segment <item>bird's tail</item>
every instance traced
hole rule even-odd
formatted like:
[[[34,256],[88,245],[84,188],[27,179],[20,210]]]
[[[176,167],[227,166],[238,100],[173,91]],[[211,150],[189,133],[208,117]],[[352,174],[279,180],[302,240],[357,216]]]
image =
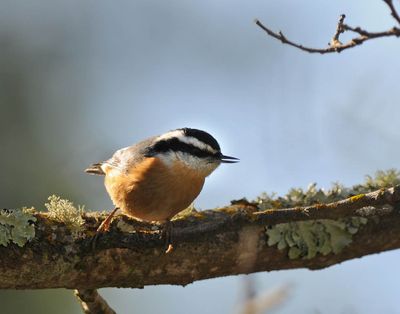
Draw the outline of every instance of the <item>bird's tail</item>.
[[[91,174],[101,175],[105,175],[105,172],[102,170],[101,165],[104,163],[100,162],[98,163],[92,164],[89,168],[85,169],[85,172]]]

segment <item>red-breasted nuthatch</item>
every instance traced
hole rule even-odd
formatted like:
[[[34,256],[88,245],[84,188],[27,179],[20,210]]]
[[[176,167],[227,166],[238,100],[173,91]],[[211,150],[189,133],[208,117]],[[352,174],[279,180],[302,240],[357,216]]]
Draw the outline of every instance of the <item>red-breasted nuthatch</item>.
[[[136,144],[119,150],[108,160],[94,164],[84,171],[91,174],[105,175],[105,187],[113,202],[116,207],[99,228],[99,231],[107,231],[112,217],[118,208],[123,214],[146,221],[159,221],[168,222],[175,215],[189,206],[199,194],[202,189],[205,179],[209,175],[222,163],[231,163],[238,162],[237,158],[223,155],[215,138],[205,131],[189,128],[181,128],[158,136],[152,137]]]

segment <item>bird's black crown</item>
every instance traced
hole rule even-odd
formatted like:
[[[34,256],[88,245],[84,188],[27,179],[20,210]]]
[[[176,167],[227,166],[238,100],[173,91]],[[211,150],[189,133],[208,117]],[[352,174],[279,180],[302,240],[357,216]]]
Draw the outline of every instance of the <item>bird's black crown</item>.
[[[182,128],[170,132],[172,133],[176,131],[182,131],[181,135],[174,136],[162,138],[164,136],[169,134],[167,133],[164,135],[149,148],[146,156],[150,157],[160,153],[170,152],[169,151],[186,153],[200,158],[204,158],[211,157],[218,158],[221,156],[220,147],[216,139],[206,132],[201,130],[189,128]],[[196,143],[190,141],[190,137],[194,139],[205,145],[199,145]],[[206,150],[206,145],[210,147]],[[186,141],[183,139],[185,138],[189,139]]]

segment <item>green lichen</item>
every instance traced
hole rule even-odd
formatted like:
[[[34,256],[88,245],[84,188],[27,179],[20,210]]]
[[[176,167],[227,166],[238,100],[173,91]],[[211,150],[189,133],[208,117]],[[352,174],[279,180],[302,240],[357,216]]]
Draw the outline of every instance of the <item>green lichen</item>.
[[[366,224],[368,219],[361,217],[342,218],[338,221],[325,219],[310,221],[304,221],[285,223],[275,225],[266,228],[266,232],[268,239],[267,243],[270,247],[276,245],[279,250],[288,249],[288,255],[290,259],[295,259],[299,258],[308,259],[315,257],[318,253],[324,255],[331,253],[337,254],[345,247],[351,243],[353,235],[357,233],[361,225]]]
[[[0,210],[0,244],[4,246],[8,246],[11,241],[21,247],[22,247],[29,241],[34,238],[35,234],[35,230],[34,223],[36,219],[33,214],[34,210],[33,208],[24,208],[20,209],[4,209]]]
[[[400,184],[400,171],[394,169],[390,169],[382,172],[382,170],[377,171],[374,177],[367,175],[366,179],[364,184],[356,186],[355,189],[360,190],[359,193],[364,193],[382,188],[386,188]]]
[[[84,220],[82,217],[84,207],[78,206],[78,209],[70,200],[63,199],[55,195],[53,195],[48,198],[49,203],[44,203],[47,209],[49,214],[49,218],[50,218],[56,221],[64,223],[71,231],[75,236],[83,231]]]
[[[317,183],[311,183],[305,191],[301,188],[292,188],[284,197],[278,197],[274,194],[270,194],[264,193],[256,199],[256,201],[260,210],[275,208],[286,208],[328,203],[338,201],[347,197],[351,194],[349,189],[338,183],[334,183],[331,188],[327,191],[321,188],[317,188]]]
[[[364,194],[377,190],[381,188],[386,188],[400,184],[400,172],[395,169],[391,169],[384,171],[377,171],[374,177],[370,176],[366,176],[365,183],[348,188],[338,183],[334,183],[330,189],[326,190],[317,187],[317,183],[312,183],[305,190],[301,188],[292,188],[285,196],[278,197],[274,194],[270,194],[264,193],[255,200],[260,210],[263,210],[275,208],[287,208],[320,204],[324,204],[338,201],[349,197],[356,196],[355,200],[359,197],[363,197]]]
[[[265,228],[268,239],[268,245],[272,246],[276,245],[279,250],[288,249],[288,256],[292,259],[301,258],[310,259],[314,257],[318,254],[326,255],[330,253],[336,254],[352,242],[353,235],[357,233],[361,225],[366,224],[368,219],[360,217],[352,217],[336,220],[319,220],[284,223]],[[347,188],[338,183],[334,183],[330,189],[326,190],[317,187],[315,183],[310,184],[307,189],[295,188],[291,189],[287,194],[282,197],[278,197],[274,194],[263,194],[255,200],[260,210],[272,210],[278,208],[287,208],[309,206],[313,205],[322,206],[325,204],[338,201],[350,197],[352,201],[357,201],[365,196],[365,194],[382,188],[386,188],[400,184],[400,172],[395,169],[391,169],[384,171],[377,171],[374,177],[367,175],[364,183]]]

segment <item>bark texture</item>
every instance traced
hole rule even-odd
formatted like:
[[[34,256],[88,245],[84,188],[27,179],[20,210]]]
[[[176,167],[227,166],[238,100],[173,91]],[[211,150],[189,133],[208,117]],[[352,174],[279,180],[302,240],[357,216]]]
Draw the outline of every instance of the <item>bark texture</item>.
[[[197,280],[247,273],[296,268],[320,269],[347,260],[400,247],[400,185],[349,198],[340,202],[297,208],[270,210],[259,212],[256,204],[241,202],[224,208],[196,213],[174,221],[173,237],[174,249],[171,253],[165,255],[165,240],[163,239],[160,225],[143,223],[120,216],[113,221],[110,232],[101,235],[93,242],[96,229],[105,216],[96,213],[84,214],[84,229],[79,234],[72,232],[68,225],[52,220],[47,213],[35,213],[35,237],[23,247],[11,243],[6,247],[0,246],[1,265],[0,289],[20,289],[65,288],[87,290],[105,287],[125,287],[140,288],[146,285],[168,284],[185,285]],[[337,254],[331,253],[325,256],[318,254],[313,258],[308,259],[300,258],[290,260],[287,249],[279,250],[275,245],[269,246],[265,227],[294,221],[324,219],[336,219],[354,216],[368,217],[367,223],[360,226],[358,232],[353,235],[352,242]]]

